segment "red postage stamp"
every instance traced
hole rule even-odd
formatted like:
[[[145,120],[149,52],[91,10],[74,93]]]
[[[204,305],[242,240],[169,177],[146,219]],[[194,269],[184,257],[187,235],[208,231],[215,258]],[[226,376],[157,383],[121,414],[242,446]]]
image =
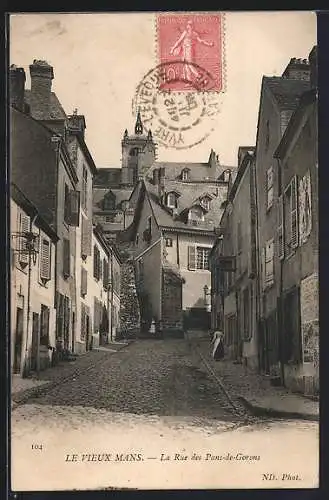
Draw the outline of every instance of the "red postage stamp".
[[[165,13],[157,15],[157,35],[159,64],[164,64],[166,68],[166,82],[161,85],[161,90],[176,91],[195,90],[196,87],[200,88],[200,82],[208,74],[213,83],[210,89],[205,83],[205,90],[223,91],[223,14],[193,14]]]

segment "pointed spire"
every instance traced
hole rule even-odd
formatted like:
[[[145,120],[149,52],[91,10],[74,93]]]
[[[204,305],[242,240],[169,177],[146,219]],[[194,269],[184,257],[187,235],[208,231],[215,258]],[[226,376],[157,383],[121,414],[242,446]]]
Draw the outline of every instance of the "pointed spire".
[[[124,134],[124,139],[128,138],[128,131],[129,130],[125,129]]]
[[[147,138],[148,138],[149,141],[153,141],[153,137],[152,134],[151,129],[149,129]]]
[[[135,127],[135,133],[136,135],[140,135],[143,134],[143,127],[141,119],[140,110],[139,108],[138,110],[137,117]]]

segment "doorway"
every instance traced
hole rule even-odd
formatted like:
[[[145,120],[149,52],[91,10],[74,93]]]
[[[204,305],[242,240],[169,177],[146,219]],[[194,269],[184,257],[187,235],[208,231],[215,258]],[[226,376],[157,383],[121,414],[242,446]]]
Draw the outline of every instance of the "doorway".
[[[32,322],[32,336],[31,357],[31,370],[34,371],[38,371],[39,365],[39,314],[34,312],[33,311]]]
[[[14,356],[14,360],[13,369],[14,373],[19,373],[21,368],[22,347],[23,335],[23,309],[17,307],[16,312],[16,326],[15,339]]]
[[[86,315],[86,351],[89,350],[90,350],[90,326],[89,315]]]

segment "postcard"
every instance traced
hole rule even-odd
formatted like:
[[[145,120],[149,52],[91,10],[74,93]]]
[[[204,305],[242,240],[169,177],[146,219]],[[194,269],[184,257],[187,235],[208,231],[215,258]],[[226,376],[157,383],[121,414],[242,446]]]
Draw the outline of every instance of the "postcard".
[[[10,277],[11,459],[11,485],[12,491],[309,488],[319,487],[319,392],[317,54],[316,14],[312,12],[186,12],[66,13],[17,13],[9,15],[9,93],[8,97],[10,192]]]

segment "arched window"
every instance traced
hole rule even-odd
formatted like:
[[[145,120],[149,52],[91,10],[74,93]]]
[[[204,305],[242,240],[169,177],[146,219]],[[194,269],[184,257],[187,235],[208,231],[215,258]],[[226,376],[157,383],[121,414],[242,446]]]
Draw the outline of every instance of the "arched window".
[[[203,207],[208,211],[209,211],[210,207],[210,198],[207,196],[204,197],[200,200]]]
[[[113,193],[109,193],[104,197],[103,204],[103,210],[114,210],[115,208],[116,201],[115,196]]]

